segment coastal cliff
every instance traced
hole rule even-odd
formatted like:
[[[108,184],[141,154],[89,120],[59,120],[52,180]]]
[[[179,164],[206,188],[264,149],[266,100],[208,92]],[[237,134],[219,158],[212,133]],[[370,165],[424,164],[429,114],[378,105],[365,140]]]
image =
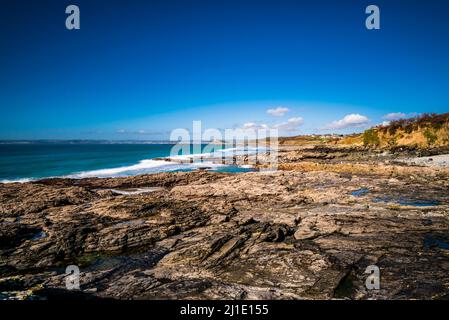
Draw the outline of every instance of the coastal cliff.
[[[367,130],[363,134],[348,136],[340,141],[341,144],[348,144],[363,145],[371,147],[384,148],[391,148],[404,146],[420,148],[433,147],[449,147],[449,113],[443,114],[424,114],[413,118],[396,120],[383,125],[377,126]]]

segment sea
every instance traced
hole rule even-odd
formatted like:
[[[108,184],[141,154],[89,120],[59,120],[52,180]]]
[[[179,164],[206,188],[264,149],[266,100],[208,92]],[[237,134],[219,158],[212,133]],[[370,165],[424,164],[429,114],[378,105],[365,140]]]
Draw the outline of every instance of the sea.
[[[93,143],[86,144],[78,143],[9,143],[0,145],[0,183],[25,182],[46,178],[61,177],[76,178],[103,177],[124,177],[152,173],[196,170],[200,168],[205,168],[212,171],[237,173],[242,172],[252,171],[251,167],[228,164],[215,163],[209,160],[223,155],[227,157],[236,154],[261,152],[260,148],[250,148],[240,149],[236,147],[216,146],[214,152],[203,152],[206,145],[190,146],[190,151],[186,154],[171,155],[173,144],[141,143],[123,144],[119,143],[107,144],[101,143],[97,144]],[[171,158],[179,161],[166,161],[162,158]],[[194,159],[194,163],[189,163],[190,158]],[[179,160],[185,160],[181,164]]]

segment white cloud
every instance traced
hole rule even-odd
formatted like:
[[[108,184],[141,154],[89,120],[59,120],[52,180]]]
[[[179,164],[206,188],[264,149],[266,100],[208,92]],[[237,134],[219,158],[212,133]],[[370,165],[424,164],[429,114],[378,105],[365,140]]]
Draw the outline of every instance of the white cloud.
[[[407,115],[405,113],[397,112],[395,113],[390,113],[383,116],[383,119],[390,120],[397,120],[403,118],[405,118]]]
[[[167,135],[171,133],[168,131],[149,131],[141,129],[139,130],[133,130],[119,129],[115,132],[119,134],[130,135]]]
[[[248,122],[243,125],[243,129],[255,129],[253,130],[262,129],[268,129],[268,126],[265,124],[261,124],[252,122]]]
[[[335,129],[354,128],[358,128],[366,126],[369,122],[370,120],[365,116],[358,114],[348,114],[342,119],[334,121],[331,123],[324,127],[324,129],[328,130]]]
[[[415,117],[419,115],[418,113],[414,112],[406,114],[407,113],[398,112],[394,112],[396,113],[389,113],[383,116],[383,119],[389,120],[394,121],[392,120],[397,120],[402,119]]]
[[[245,129],[254,129],[252,130],[265,129],[267,130],[272,129],[276,129],[280,131],[298,131],[300,126],[304,123],[304,121],[302,117],[293,117],[284,122],[272,125],[271,126],[264,123],[260,123],[250,122],[244,124],[242,128]]]
[[[269,109],[266,111],[267,113],[273,116],[280,117],[284,116],[286,113],[290,111],[288,108],[279,106],[280,107]]]
[[[380,125],[384,127],[387,126],[389,126],[391,122],[389,121],[383,121]]]
[[[146,134],[148,133],[144,130],[137,130],[131,131],[123,129],[120,129],[116,131],[117,133],[121,134],[125,134],[142,135]]]
[[[299,130],[299,126],[301,126],[304,122],[303,118],[301,117],[295,117],[288,119],[288,121],[283,123],[277,124],[272,127],[275,129],[277,129],[281,131],[295,131]]]

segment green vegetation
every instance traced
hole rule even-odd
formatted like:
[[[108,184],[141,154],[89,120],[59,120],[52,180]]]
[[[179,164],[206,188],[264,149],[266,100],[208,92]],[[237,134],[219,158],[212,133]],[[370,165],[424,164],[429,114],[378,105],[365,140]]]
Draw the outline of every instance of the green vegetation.
[[[436,134],[429,129],[426,129],[424,132],[424,136],[427,140],[427,142],[429,145],[433,145],[436,142],[437,138]]]
[[[368,129],[370,130],[366,130],[363,135],[363,141],[364,145],[372,145],[377,146],[380,144],[380,140],[378,136],[376,131],[373,129]]]

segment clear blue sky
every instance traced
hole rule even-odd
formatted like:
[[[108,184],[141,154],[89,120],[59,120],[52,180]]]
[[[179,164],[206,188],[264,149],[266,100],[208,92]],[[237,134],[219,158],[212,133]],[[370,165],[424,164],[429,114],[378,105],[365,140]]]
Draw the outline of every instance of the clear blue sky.
[[[165,139],[173,128],[191,127],[192,120],[202,120],[204,127],[224,128],[239,127],[249,123],[289,128],[284,134],[351,132],[382,122],[387,113],[400,113],[404,116],[425,112],[449,112],[449,1],[373,0],[304,1],[220,0],[139,1],[61,0],[5,0],[0,5],[0,139]],[[370,4],[379,5],[381,12],[381,30],[369,31],[365,28],[365,7]],[[81,30],[65,30],[65,6],[77,3],[81,12]],[[290,110],[273,116],[266,111],[279,107]]]

